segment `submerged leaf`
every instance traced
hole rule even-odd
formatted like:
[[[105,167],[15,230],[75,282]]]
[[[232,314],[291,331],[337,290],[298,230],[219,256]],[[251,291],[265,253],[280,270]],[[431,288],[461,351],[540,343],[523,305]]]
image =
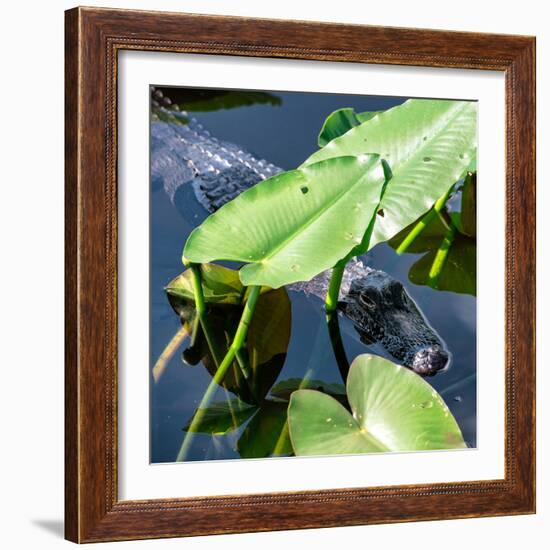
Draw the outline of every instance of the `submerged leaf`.
[[[435,281],[429,275],[436,258],[437,252],[448,233],[448,228],[437,215],[426,227],[423,231],[410,245],[407,249],[407,253],[427,253],[412,265],[409,271],[409,279],[413,284],[429,286],[437,290],[450,291],[465,294],[476,295],[476,240],[459,232],[455,233],[442,269]],[[412,224],[389,241],[390,246],[397,249],[403,240],[415,224]]]
[[[312,455],[350,454],[380,452],[452,449],[466,448],[459,426],[442,398],[422,377],[407,369],[377,356],[366,354],[357,357],[352,364],[347,381],[347,394],[352,414],[333,398],[325,394],[311,390],[300,390],[292,394],[288,415],[291,440],[296,456]]]
[[[260,183],[244,192],[211,215],[189,236],[184,249],[184,257],[191,262],[200,263],[222,260],[246,262],[239,272],[243,285],[263,285],[276,288],[298,281],[306,281],[332,267],[361,242],[379,200],[384,178],[382,165],[377,155],[337,157],[311,164],[300,169],[279,174]]]
[[[280,399],[289,400],[292,393],[299,389],[313,389],[330,395],[339,396],[345,396],[346,393],[345,388],[342,384],[336,383],[328,383],[321,380],[306,380],[299,378],[291,378],[286,380],[279,382],[271,389],[270,394],[272,396]]]
[[[208,433],[214,435],[223,435],[235,429],[248,420],[257,409],[257,407],[244,402],[237,398],[234,398],[229,401],[219,402],[211,404],[206,410],[201,422],[193,431],[197,432]],[[191,419],[184,428],[184,431],[188,431],[191,423]]]
[[[388,162],[393,174],[380,205],[385,216],[377,216],[369,247],[389,239],[429,210],[436,200],[464,175],[476,154],[477,124],[477,110],[475,102],[443,100],[413,100],[386,111],[359,125],[333,140],[306,160],[303,166],[343,155],[355,155],[365,153],[375,153]]]
[[[476,241],[457,232],[454,238],[443,268],[436,281],[432,281],[429,275],[438,250],[431,250],[410,267],[409,278],[412,283],[420,285],[426,285],[438,290],[449,291],[476,296]]]
[[[289,456],[292,452],[292,448],[289,437],[286,423],[287,417],[287,404],[285,403],[270,401],[265,401],[246,427],[237,444],[237,450],[242,458],[260,458],[272,456]]]

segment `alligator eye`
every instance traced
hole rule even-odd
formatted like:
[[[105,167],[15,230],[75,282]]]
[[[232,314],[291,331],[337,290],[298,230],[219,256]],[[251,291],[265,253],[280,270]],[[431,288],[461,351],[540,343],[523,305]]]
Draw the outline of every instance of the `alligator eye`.
[[[359,294],[359,302],[367,308],[373,311],[376,307],[376,303],[370,298],[364,294]]]

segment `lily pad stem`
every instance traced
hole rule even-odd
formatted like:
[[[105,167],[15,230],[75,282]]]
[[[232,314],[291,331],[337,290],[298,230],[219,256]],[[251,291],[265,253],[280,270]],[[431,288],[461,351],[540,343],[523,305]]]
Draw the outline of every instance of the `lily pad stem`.
[[[347,262],[347,260],[340,262],[333,268],[326,297],[325,304],[326,319],[332,346],[341,376],[345,384],[350,366],[346,354],[343,343],[339,326],[339,321],[337,313],[338,299],[342,280]]]
[[[339,320],[337,312],[331,312],[326,315],[326,319],[331,343],[340,374],[343,382],[345,384],[347,380],[347,376],[349,372],[350,366],[344,346],[339,324]]]
[[[200,269],[201,269],[200,265],[196,264],[183,263],[191,269],[192,279],[192,283],[194,295],[196,312],[201,318],[206,312],[206,308],[204,296],[202,288],[202,279]]]
[[[183,264],[191,270],[191,278],[194,296],[196,316],[191,337],[191,344],[194,345],[197,341],[199,331],[202,329],[216,366],[219,366],[221,359],[221,353],[217,344],[213,336],[208,322],[206,304],[202,286],[201,265],[192,263],[183,258]]]
[[[237,353],[244,344],[248,330],[260,292],[261,286],[250,287],[250,292],[246,303],[234,338],[224,358],[215,373],[203,396],[190,424],[180,449],[177,456],[176,461],[184,461],[187,457],[190,448],[196,432],[202,421],[218,387],[222,384],[223,380]]]
[[[329,314],[336,311],[338,303],[339,293],[342,280],[345,268],[345,263],[341,264],[339,263],[333,268],[326,297],[325,304],[325,310],[327,314]]]

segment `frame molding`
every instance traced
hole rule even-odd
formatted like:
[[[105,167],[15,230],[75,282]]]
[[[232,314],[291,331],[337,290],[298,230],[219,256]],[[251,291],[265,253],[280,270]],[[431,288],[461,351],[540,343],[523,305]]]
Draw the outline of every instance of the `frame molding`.
[[[66,12],[65,54],[66,58],[65,152],[66,226],[65,284],[66,288],[65,413],[66,455],[65,538],[75,542],[90,542],[244,532],[535,513],[535,37],[334,24],[91,8],[75,8]],[[337,61],[364,63],[496,70],[505,72],[506,100],[506,417],[505,479],[469,482],[251,495],[132,501],[118,501],[117,486],[117,86],[117,53],[124,49]]]

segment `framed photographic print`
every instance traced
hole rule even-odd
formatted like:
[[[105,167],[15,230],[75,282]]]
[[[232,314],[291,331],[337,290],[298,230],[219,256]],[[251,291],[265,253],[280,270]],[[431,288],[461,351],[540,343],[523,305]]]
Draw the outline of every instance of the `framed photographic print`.
[[[534,38],[529,37],[87,8],[66,11],[66,537],[75,543],[532,513],[535,509],[535,115]]]

